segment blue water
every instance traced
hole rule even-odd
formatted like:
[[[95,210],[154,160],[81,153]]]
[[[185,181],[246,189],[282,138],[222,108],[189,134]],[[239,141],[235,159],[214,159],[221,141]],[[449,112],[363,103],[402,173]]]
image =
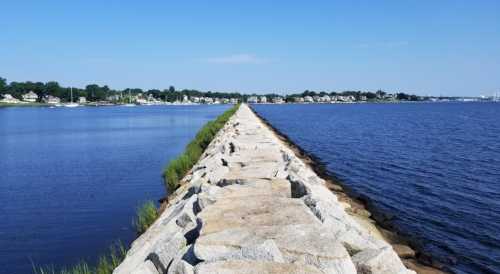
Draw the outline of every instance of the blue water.
[[[490,103],[420,103],[416,104],[355,104],[333,105],[255,105],[254,109],[280,131],[287,135],[302,148],[319,158],[330,172],[340,178],[343,183],[355,193],[369,199],[374,206],[389,216],[393,216],[392,223],[402,233],[411,236],[425,253],[432,255],[456,273],[500,273],[500,104]]]
[[[0,273],[5,274],[31,273],[31,264],[42,265],[52,264],[56,267],[77,263],[81,258],[93,262],[113,242],[120,239],[127,244],[135,237],[132,222],[136,207],[143,201],[150,199],[157,200],[165,196],[161,178],[161,170],[167,162],[181,152],[203,124],[223,112],[228,106],[153,106],[129,108],[125,107],[86,107],[72,109],[62,108],[0,108]]]

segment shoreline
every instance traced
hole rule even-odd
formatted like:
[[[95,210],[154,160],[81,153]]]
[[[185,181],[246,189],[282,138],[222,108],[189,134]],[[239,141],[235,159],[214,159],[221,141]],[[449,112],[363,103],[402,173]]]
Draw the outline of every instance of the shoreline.
[[[353,217],[374,236],[382,239],[390,244],[404,263],[406,267],[419,273],[428,274],[434,274],[449,273],[442,264],[434,260],[431,256],[422,253],[414,242],[410,239],[401,235],[393,227],[389,219],[384,217],[384,213],[369,204],[370,202],[364,199],[357,193],[344,184],[338,177],[328,171],[324,163],[317,157],[303,149],[292,141],[288,136],[272,126],[270,122],[260,115],[249,105],[250,110],[255,114],[268,129],[272,131],[279,140],[290,149],[308,166],[321,178],[325,181],[325,186],[338,197],[339,201],[346,204],[345,209],[347,213]]]

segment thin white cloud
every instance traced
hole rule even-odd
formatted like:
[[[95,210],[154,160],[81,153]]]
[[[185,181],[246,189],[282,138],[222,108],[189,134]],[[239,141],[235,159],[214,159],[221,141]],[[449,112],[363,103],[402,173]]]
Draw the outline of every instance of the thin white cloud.
[[[222,64],[262,64],[267,62],[267,60],[260,58],[253,54],[236,54],[227,56],[211,58],[206,59],[207,63]]]
[[[407,46],[410,44],[406,41],[392,41],[390,42],[378,42],[366,43],[362,43],[358,44],[358,47],[363,48],[394,48]]]

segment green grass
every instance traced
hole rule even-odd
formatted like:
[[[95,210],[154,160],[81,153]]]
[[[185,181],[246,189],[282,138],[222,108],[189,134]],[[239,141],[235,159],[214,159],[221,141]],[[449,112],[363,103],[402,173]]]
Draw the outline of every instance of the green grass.
[[[137,208],[136,215],[137,215],[135,219],[134,220],[134,226],[138,235],[139,235],[145,232],[150,225],[156,220],[158,216],[158,212],[156,207],[153,201],[147,201],[141,206]]]
[[[84,261],[82,261],[75,265],[69,268],[64,268],[60,270],[56,270],[53,266],[49,267],[33,267],[33,273],[38,274],[112,274],[113,270],[122,262],[125,257],[126,253],[126,249],[121,242],[116,242],[118,243],[112,245],[109,249],[108,254],[100,257],[96,267],[93,267]]]
[[[167,193],[173,193],[179,186],[180,181],[195,164],[213,139],[217,133],[237,110],[239,107],[239,103],[225,112],[214,120],[207,123],[201,128],[193,140],[186,147],[183,153],[179,156],[171,161],[165,169],[163,175],[165,185],[167,189]]]

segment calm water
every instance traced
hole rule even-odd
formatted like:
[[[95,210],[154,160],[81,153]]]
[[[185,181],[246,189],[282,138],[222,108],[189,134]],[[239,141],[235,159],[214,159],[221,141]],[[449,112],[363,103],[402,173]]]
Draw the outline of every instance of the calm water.
[[[0,108],[0,273],[5,274],[31,273],[31,261],[38,265],[51,264],[57,266],[73,264],[83,258],[92,261],[114,241],[119,239],[128,244],[135,236],[131,225],[135,209],[140,202],[150,199],[156,200],[165,195],[160,174],[165,164],[182,151],[203,124],[223,112],[229,106],[159,106],[130,108],[124,107],[77,108],[73,109],[61,108]]]
[[[393,217],[392,222],[398,230],[413,236],[426,253],[431,253],[458,273],[500,273],[500,104],[474,103],[451,103],[447,104],[361,104],[339,105],[255,105],[254,109],[304,149],[313,154],[326,164],[327,169],[339,177],[351,190],[368,198],[376,208]]]

